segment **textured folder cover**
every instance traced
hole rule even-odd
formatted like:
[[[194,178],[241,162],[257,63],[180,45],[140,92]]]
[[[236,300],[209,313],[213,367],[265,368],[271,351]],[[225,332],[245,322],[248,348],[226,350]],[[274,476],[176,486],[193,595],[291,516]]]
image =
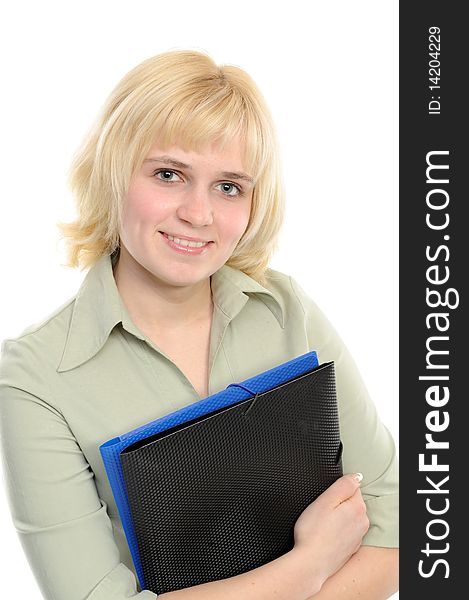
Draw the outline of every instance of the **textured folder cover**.
[[[120,453],[131,444],[161,431],[215,411],[220,408],[232,405],[241,400],[246,399],[256,393],[270,389],[283,382],[305,372],[309,371],[318,365],[317,352],[311,351],[256,375],[238,384],[230,384],[226,389],[157,419],[134,430],[112,439],[101,445],[100,450],[105,468],[109,479],[124,530],[140,583],[143,588],[144,579],[137,542],[124,481],[120,457]]]
[[[119,510],[128,520],[124,526],[142,587],[160,593],[238,574],[270,561],[289,550],[293,543],[293,525],[303,509],[341,474],[340,443],[333,366],[331,362],[314,370],[318,360],[313,352],[231,387],[108,443],[100,448],[115,494],[121,494]]]

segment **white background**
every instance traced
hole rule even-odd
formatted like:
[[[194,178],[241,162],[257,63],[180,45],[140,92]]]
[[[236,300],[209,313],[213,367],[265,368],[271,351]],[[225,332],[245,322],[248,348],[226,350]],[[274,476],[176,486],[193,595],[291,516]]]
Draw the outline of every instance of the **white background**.
[[[64,259],[54,223],[73,217],[73,203],[65,183],[71,157],[111,89],[126,72],[145,58],[170,49],[187,48],[205,50],[217,61],[238,64],[254,77],[270,105],[281,141],[288,208],[279,251],[270,266],[291,274],[326,313],[353,354],[385,424],[398,440],[398,154],[398,2],[293,0],[283,3],[245,1],[183,0],[173,3],[143,0],[60,2],[13,2],[1,11],[2,97],[0,115],[1,136],[2,194],[0,205],[0,340],[18,334],[23,328],[43,318],[75,293],[84,275],[61,266]],[[34,600],[40,597],[11,523],[6,500],[0,485],[0,538],[2,595]]]

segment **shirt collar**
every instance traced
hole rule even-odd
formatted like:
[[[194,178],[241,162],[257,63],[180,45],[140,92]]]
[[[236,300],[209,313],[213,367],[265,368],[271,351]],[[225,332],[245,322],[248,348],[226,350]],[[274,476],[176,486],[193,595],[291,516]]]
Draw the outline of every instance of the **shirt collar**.
[[[285,308],[283,300],[280,295],[266,288],[240,270],[225,265],[212,275],[211,282],[212,295],[215,304],[232,320],[238,313],[249,298],[249,294],[253,294],[266,305],[276,318],[282,328],[284,327]]]
[[[146,337],[133,323],[118,291],[115,281],[110,256],[105,255],[89,270],[76,296],[64,350],[57,371],[64,372],[79,366],[94,356],[102,348],[114,327],[121,323],[125,329],[143,341]],[[249,299],[249,294],[254,294],[270,309],[283,329],[284,323],[285,307],[280,296],[269,290],[244,273],[224,264],[211,278],[211,286],[214,303],[230,322],[237,315]]]

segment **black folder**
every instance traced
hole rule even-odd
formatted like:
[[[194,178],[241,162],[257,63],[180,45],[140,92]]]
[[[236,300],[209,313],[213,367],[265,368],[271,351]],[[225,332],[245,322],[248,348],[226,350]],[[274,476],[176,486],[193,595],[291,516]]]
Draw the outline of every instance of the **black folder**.
[[[301,512],[342,474],[340,435],[333,362],[327,363],[237,403],[145,438],[126,447],[119,455],[137,542],[145,589],[163,593],[233,576],[253,569],[277,558],[294,547],[293,527]]]

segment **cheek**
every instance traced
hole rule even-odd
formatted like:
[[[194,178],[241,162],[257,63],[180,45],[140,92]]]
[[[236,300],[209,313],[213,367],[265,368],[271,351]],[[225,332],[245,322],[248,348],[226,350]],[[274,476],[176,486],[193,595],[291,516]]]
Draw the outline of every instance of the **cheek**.
[[[134,224],[153,226],[163,220],[170,210],[170,204],[162,198],[156,197],[154,191],[145,189],[144,187],[137,187],[130,190],[125,203],[123,213],[123,220],[129,224]]]
[[[240,238],[242,236],[247,228],[250,219],[252,207],[252,197],[242,206],[242,210],[240,212],[238,220],[238,230],[240,234]]]
[[[248,208],[240,209],[241,210],[234,211],[230,214],[225,216],[223,223],[224,232],[227,238],[229,238],[237,242],[243,235],[248,225],[250,213]]]

